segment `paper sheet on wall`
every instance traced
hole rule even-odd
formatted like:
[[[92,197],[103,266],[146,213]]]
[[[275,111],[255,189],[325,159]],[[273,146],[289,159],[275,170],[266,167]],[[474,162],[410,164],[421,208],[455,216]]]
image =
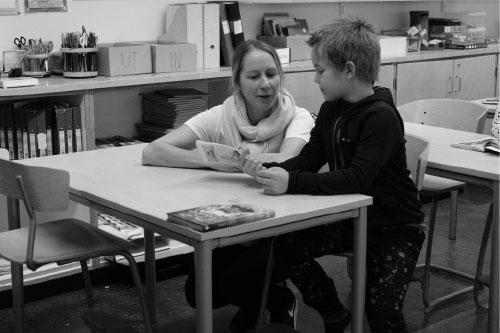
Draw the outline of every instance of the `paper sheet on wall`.
[[[19,5],[19,0],[0,0],[0,15],[18,15],[20,14]]]

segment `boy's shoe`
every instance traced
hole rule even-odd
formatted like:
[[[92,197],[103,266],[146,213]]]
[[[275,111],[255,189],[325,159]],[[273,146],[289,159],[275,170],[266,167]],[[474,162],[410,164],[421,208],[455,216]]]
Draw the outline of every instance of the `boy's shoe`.
[[[282,287],[278,289],[281,291],[274,296],[273,303],[269,310],[270,314],[270,323],[280,323],[292,328],[296,329],[296,324],[298,308],[298,303],[296,298],[292,291],[286,287]],[[277,299],[279,296],[279,300]]]
[[[337,312],[328,318],[324,319],[325,333],[343,333],[345,329],[349,324],[351,320],[351,312],[344,308]]]

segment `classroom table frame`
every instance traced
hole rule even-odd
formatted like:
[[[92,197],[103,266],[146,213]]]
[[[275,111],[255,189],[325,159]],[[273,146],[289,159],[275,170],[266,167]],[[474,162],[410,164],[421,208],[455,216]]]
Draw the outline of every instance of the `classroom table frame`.
[[[193,246],[194,250],[196,285],[196,332],[208,333],[213,331],[212,304],[212,250],[216,248],[282,234],[350,218],[354,220],[352,304],[352,332],[363,332],[366,267],[367,208],[373,201],[371,197],[359,194],[331,196],[293,195],[271,196],[265,195],[256,182],[248,175],[223,173],[206,170],[148,167],[142,166],[140,161],[143,144],[24,160],[20,163],[68,170],[70,174],[70,199],[87,206],[92,210],[114,215],[143,227],[145,236],[145,278],[147,305],[153,321],[156,321],[156,283],[154,233],[158,233]],[[269,219],[208,232],[200,232],[172,223],[166,223],[166,212],[234,199],[270,208],[276,207],[276,216]],[[19,227],[18,202],[9,198],[9,224],[11,228]],[[141,198],[140,202],[129,197],[134,190],[122,184],[135,178],[134,188],[143,195],[150,190],[155,196]],[[23,293],[13,296],[14,315],[24,319],[23,306]],[[20,265],[12,265],[12,285],[22,282],[22,271]],[[160,199],[156,196],[159,192],[169,197],[173,204],[158,213]],[[162,187],[162,181],[184,187],[178,188]],[[200,193],[185,193],[190,189],[198,188]],[[208,198],[199,198],[204,192],[210,194]],[[191,202],[184,200],[191,195]],[[213,184],[221,187],[213,190]],[[15,331],[22,332],[22,326]]]
[[[405,133],[418,136],[428,141],[430,145],[426,173],[442,177],[449,178],[471,183],[488,186],[493,189],[493,215],[491,249],[491,257],[489,291],[488,327],[488,333],[500,333],[499,280],[500,254],[500,230],[499,226],[500,208],[500,159],[498,155],[467,150],[451,147],[451,143],[478,139],[486,137],[486,135],[406,122],[405,127]]]

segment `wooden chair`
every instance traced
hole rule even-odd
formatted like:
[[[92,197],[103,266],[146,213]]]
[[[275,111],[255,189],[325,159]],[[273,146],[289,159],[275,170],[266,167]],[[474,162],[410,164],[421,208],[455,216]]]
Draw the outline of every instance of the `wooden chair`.
[[[9,200],[9,221],[16,220],[18,200],[23,200],[29,219],[29,226],[0,233],[0,256],[11,262],[12,268],[12,282],[14,326],[16,332],[22,332],[24,319],[23,290],[23,278],[22,265],[26,264],[29,269],[34,271],[43,265],[51,263],[64,264],[75,262],[80,262],[89,307],[93,306],[91,283],[87,263],[87,259],[107,255],[120,255],[126,258],[130,265],[131,273],[137,289],[143,314],[144,323],[147,331],[151,332],[151,324],[146,305],[140,277],[136,263],[129,251],[137,247],[136,245],[107,233],[90,224],[73,218],[56,220],[50,222],[37,224],[35,212],[43,212],[64,211],[68,208],[69,194],[69,172],[48,168],[24,165],[19,163],[0,159],[0,194],[6,195]]]
[[[458,191],[465,187],[465,183],[458,181],[430,175],[425,175],[422,186],[419,192],[421,196],[432,198],[429,219],[429,227],[425,258],[425,264],[417,266],[413,279],[421,282],[423,295],[424,312],[428,313],[439,304],[462,293],[454,293],[437,299],[430,303],[428,294],[430,274],[431,270],[437,272],[444,272],[474,282],[473,277],[448,268],[431,264],[432,245],[438,201],[441,195],[449,193],[451,197],[450,212],[449,239],[454,240],[456,236],[457,212]],[[404,121],[471,132],[480,132],[484,125],[484,121],[487,114],[487,109],[479,105],[469,101],[446,99],[431,99],[416,101],[397,107]]]

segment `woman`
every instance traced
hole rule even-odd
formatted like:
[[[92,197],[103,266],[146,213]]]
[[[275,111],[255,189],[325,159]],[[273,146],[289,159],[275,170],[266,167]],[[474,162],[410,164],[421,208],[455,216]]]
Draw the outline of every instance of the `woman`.
[[[262,162],[280,162],[296,155],[309,140],[309,134],[314,122],[308,111],[296,106],[291,95],[284,90],[283,83],[284,76],[278,56],[273,48],[260,41],[248,40],[236,49],[233,57],[232,74],[233,94],[220,105],[214,107],[193,117],[179,128],[154,141],[144,148],[142,158],[143,165],[194,168],[210,167],[227,172],[240,172],[239,168],[231,168],[205,164],[195,146],[196,140],[220,143],[238,148],[242,152],[248,153]]]
[[[296,106],[291,95],[284,90],[284,76],[278,56],[273,48],[261,41],[249,40],[235,48],[232,64],[232,80],[233,94],[220,105],[214,107],[190,119],[181,127],[149,144],[143,151],[143,164],[160,166],[194,168],[210,167],[224,172],[240,172],[246,156],[260,164],[266,162],[280,162],[297,155],[307,142],[314,123],[309,112]],[[213,256],[213,304],[215,308],[230,304],[241,307],[230,323],[229,332],[245,332],[255,326],[258,313],[260,298],[254,303],[256,293],[262,293],[262,283],[265,273],[268,245],[265,240],[246,246],[238,245],[215,249]],[[241,152],[239,168],[204,164],[195,145],[196,140],[220,143],[238,148]],[[271,285],[268,304],[272,321],[278,321],[293,326],[296,304],[295,296],[287,287]],[[190,273],[186,282],[186,298],[190,305],[195,307],[195,289],[194,272]]]

